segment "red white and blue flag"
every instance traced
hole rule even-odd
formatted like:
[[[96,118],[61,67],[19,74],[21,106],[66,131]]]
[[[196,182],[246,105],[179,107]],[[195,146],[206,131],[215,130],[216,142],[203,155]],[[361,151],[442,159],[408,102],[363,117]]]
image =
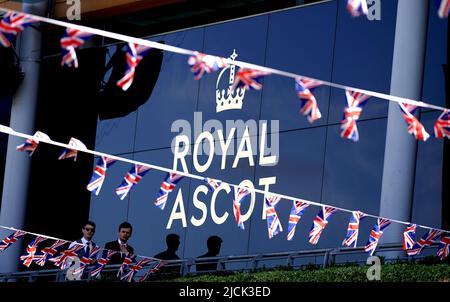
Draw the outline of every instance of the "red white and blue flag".
[[[207,73],[211,73],[216,71],[227,66],[224,59],[220,57],[213,56],[204,54],[199,52],[195,52],[195,55],[189,57],[188,62],[189,66],[191,66],[191,71],[194,75],[194,80],[199,80],[203,76],[205,72]]]
[[[438,10],[438,16],[441,18],[448,18],[450,9],[450,0],[435,0]]]
[[[346,97],[347,105],[344,111],[344,116],[341,122],[341,137],[349,139],[355,142],[359,140],[359,135],[356,122],[359,118],[362,112],[362,108],[370,97],[369,95],[365,95],[359,92],[357,92],[346,89]]]
[[[8,248],[20,238],[26,234],[27,234],[26,232],[18,230],[19,231],[16,231],[12,234],[3,239],[0,243],[0,253],[1,253]]]
[[[374,226],[370,234],[369,239],[365,247],[365,251],[369,253],[372,256],[375,251],[376,248],[382,235],[384,230],[391,224],[391,221],[387,219],[382,218],[378,218],[377,222]]]
[[[318,242],[323,231],[327,225],[331,216],[335,214],[338,210],[334,208],[322,206],[321,210],[319,212],[315,218],[314,218],[312,227],[309,233],[309,242],[315,246]]]
[[[158,193],[157,198],[154,202],[154,204],[162,210],[164,210],[166,203],[167,202],[169,193],[173,191],[178,183],[185,176],[174,173],[170,172],[172,173],[168,173],[165,179],[161,184],[160,189]]]
[[[368,8],[366,0],[347,0],[347,11],[354,17],[355,17],[368,14]]]
[[[413,134],[416,139],[417,140],[426,141],[430,136],[426,131],[424,127],[420,122],[414,115],[414,114],[418,107],[414,105],[399,103],[400,109],[401,109],[403,118],[404,118],[408,125],[408,133]]]
[[[218,188],[219,188],[222,183],[222,181],[220,180],[209,178],[204,178],[204,180],[207,184],[209,188],[210,191],[213,192]]]
[[[37,131],[34,135],[32,139],[30,138],[26,139],[26,141],[22,144],[16,147],[16,151],[25,152],[23,151],[29,152],[30,157],[31,156],[37,148],[41,139],[50,140],[49,136],[43,132]]]
[[[242,89],[253,90],[259,90],[263,87],[261,83],[263,77],[271,73],[268,72],[257,70],[252,69],[240,68],[236,75],[234,82],[230,90],[234,91],[241,86]]]
[[[8,11],[3,17],[0,23],[0,45],[7,47],[11,47],[11,41],[28,26],[37,21],[33,17],[26,14],[15,12]]]
[[[309,206],[310,204],[307,203],[301,200],[293,200],[293,202],[292,207],[290,212],[288,229],[287,240],[290,241],[292,240],[295,234],[297,224],[301,218],[305,211]]]
[[[149,172],[152,168],[146,166],[135,164],[131,170],[125,175],[124,179],[120,185],[120,186],[115,189],[116,194],[120,197],[121,200],[123,200],[134,186],[137,185],[144,175]]]
[[[78,150],[87,150],[87,147],[79,140],[72,137],[69,142],[68,145],[74,148],[73,149],[71,148],[67,149],[66,147],[60,156],[58,159],[60,160],[73,158],[74,160],[75,161],[76,161],[78,152]]]
[[[155,267],[152,268],[144,275],[139,279],[139,282],[144,282],[147,278],[150,275],[155,273],[159,271],[160,268],[164,266],[167,262],[163,260],[160,260]]]
[[[441,260],[443,260],[449,256],[450,252],[450,233],[446,233],[446,234],[441,236],[441,240],[439,245],[437,255],[440,259]]]
[[[283,229],[280,221],[276,212],[276,208],[281,199],[281,197],[269,194],[266,194],[265,197],[267,226],[268,228],[268,233],[269,239],[273,238],[274,236],[283,231]]]
[[[343,245],[349,247],[356,247],[357,245],[357,240],[359,233],[359,228],[360,220],[366,217],[366,214],[363,213],[359,211],[353,211],[348,225],[347,232],[346,236],[343,242]]]
[[[106,249],[106,253],[99,259],[98,260],[94,268],[91,272],[91,277],[95,277],[98,276],[110,260],[113,255],[117,253],[117,251],[107,250]]]
[[[97,254],[100,252],[101,248],[99,246],[95,246],[90,249],[89,254],[82,257],[81,256],[80,262],[80,266],[76,269],[73,272],[74,275],[82,275],[86,267],[93,263],[97,258]]]
[[[145,54],[147,54],[151,49],[151,47],[141,45],[132,43],[129,43],[127,47],[126,54],[126,59],[127,65],[124,77],[117,82],[117,85],[125,91],[129,89],[133,82],[135,76],[135,72],[138,65],[143,58]]]
[[[409,224],[406,228],[403,234],[403,250],[408,250],[412,249],[415,242],[415,234],[417,226],[416,224]]]
[[[241,212],[240,208],[243,201],[251,192],[248,188],[242,187],[234,187],[234,191],[233,210],[234,214],[238,227],[242,229],[243,230],[245,229],[244,224],[242,220]]]
[[[98,161],[92,175],[90,180],[87,186],[87,190],[88,190],[95,193],[95,195],[99,195],[100,191],[105,179],[107,169],[114,164],[117,160],[109,158],[105,156],[101,156],[98,160]]]
[[[126,256],[117,274],[117,277],[121,278],[125,273],[126,269],[127,271],[128,266],[135,262],[137,256],[135,255],[130,255]]]
[[[434,126],[434,134],[436,138],[442,138],[446,137],[450,139],[450,112],[449,110],[445,110],[439,117]]]
[[[311,123],[321,118],[321,113],[319,109],[317,101],[315,97],[312,92],[314,88],[315,88],[323,84],[318,81],[307,79],[295,78],[295,87],[296,91],[301,103],[300,106],[300,112],[303,116],[307,116],[308,121]]]
[[[128,282],[132,282],[134,275],[138,272],[143,269],[142,268],[154,260],[150,258],[143,258],[143,259],[139,261],[134,265],[131,264],[130,263],[128,272],[122,275],[121,274],[120,280],[124,281],[125,280]]]
[[[410,250],[407,250],[407,254],[410,256],[416,256],[420,254],[420,253],[425,247],[430,246],[433,242],[433,240],[440,236],[442,233],[441,231],[433,229],[431,229],[417,242],[414,245]]]
[[[26,250],[27,254],[20,257],[20,260],[23,261],[23,265],[29,267],[34,260],[40,259],[35,255],[37,251],[37,245],[41,242],[46,240],[47,238],[45,237],[37,236],[33,241],[29,243]]]
[[[53,262],[55,266],[60,267],[62,271],[64,269],[65,269],[68,264],[69,264],[68,259],[69,258],[74,258],[78,257],[77,253],[79,250],[84,248],[84,245],[80,244],[76,244],[71,248],[67,250],[61,252],[59,256],[51,258],[49,261]]]
[[[62,240],[57,240],[49,247],[44,248],[40,251],[42,254],[37,255],[34,257],[34,261],[35,259],[37,265],[42,266],[44,266],[49,256],[53,257],[57,252],[57,248],[67,243],[66,241]]]
[[[94,35],[77,29],[67,28],[64,34],[63,38],[61,38],[60,43],[62,49],[63,55],[62,59],[61,66],[73,67],[78,68],[78,62],[76,53],[75,49],[83,45],[87,39]]]

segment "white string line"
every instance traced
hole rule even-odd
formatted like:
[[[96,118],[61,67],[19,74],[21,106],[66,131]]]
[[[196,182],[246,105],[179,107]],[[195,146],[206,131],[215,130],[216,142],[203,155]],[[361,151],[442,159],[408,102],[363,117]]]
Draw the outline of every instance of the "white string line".
[[[29,139],[37,140],[37,141],[65,148],[79,151],[99,156],[103,156],[120,161],[149,167],[153,169],[170,173],[174,173],[198,180],[205,181],[204,177],[187,172],[182,172],[158,166],[125,158],[91,150],[87,149],[79,149],[73,146],[50,140],[43,139],[15,131],[11,128],[0,124],[0,132]],[[277,196],[289,201],[294,201],[298,200],[314,206],[323,207],[331,207],[343,212],[353,213],[355,211],[330,205],[298,198],[287,195],[276,193],[269,191],[265,191],[255,188],[251,189],[249,188],[250,191],[264,195],[269,194],[267,195]],[[412,223],[364,213],[366,216],[378,219],[379,218],[387,219],[387,220],[401,224],[408,225]],[[450,233],[450,231],[426,226],[418,224],[415,225],[425,229],[434,230]],[[239,188],[241,186],[223,181],[222,182],[234,187]]]
[[[292,73],[276,69],[240,61],[235,61],[228,58],[223,58],[226,63],[230,65],[236,65],[240,67],[254,69],[292,78],[296,78],[309,79],[320,82],[324,85],[345,90],[348,89],[375,97],[399,103],[404,103],[421,107],[434,109],[444,111],[449,109],[439,106],[426,103],[421,101],[417,101],[410,99],[367,90],[343,85]],[[136,44],[185,55],[193,56],[198,52],[195,51],[160,43],[110,32],[89,27],[56,20],[30,14],[26,14],[39,21],[64,27],[80,30],[88,33]],[[3,8],[0,7],[0,11],[9,12],[16,12],[16,11]]]
[[[78,243],[75,241],[70,241],[53,237],[46,235],[30,232],[12,227],[8,227],[1,225],[0,224],[0,228],[13,231],[21,231],[31,235],[42,237],[46,238],[47,239],[58,241],[63,241],[66,243],[72,243],[70,244],[85,246],[85,244],[79,243]],[[151,259],[157,261],[161,261],[161,259],[155,258],[153,257],[143,256],[135,254],[136,256],[137,257]],[[109,252],[109,249],[102,248],[98,246],[97,247],[101,250],[108,250]],[[121,252],[120,252],[121,254],[123,253]]]

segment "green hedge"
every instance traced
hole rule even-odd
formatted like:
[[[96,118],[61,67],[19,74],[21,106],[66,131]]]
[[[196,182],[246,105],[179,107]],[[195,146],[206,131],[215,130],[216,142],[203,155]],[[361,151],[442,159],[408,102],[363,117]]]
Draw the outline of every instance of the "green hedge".
[[[226,275],[206,275],[188,276],[169,280],[179,282],[369,282],[366,276],[369,266],[336,266],[331,268],[321,269],[306,268],[293,270],[288,269],[248,273],[229,273]],[[381,282],[450,282],[450,266],[446,263],[426,265],[427,264],[418,264],[399,263],[395,264],[386,264],[381,266]]]

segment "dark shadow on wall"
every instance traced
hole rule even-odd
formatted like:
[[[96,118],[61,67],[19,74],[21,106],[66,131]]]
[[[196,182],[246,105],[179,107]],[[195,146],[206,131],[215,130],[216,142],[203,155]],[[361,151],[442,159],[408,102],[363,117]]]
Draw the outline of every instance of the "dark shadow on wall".
[[[42,61],[38,105],[36,120],[36,129],[49,135],[52,140],[68,143],[71,137],[79,139],[91,150],[95,149],[96,130],[98,117],[104,119],[124,116],[134,111],[148,100],[158,77],[162,61],[162,52],[155,50],[148,54],[148,59],[144,58],[137,69],[135,80],[127,94],[114,88],[118,79],[124,75],[125,67],[125,54],[119,51],[113,62],[113,73],[105,87],[102,83],[106,69],[105,64],[106,48],[91,48],[77,51],[79,69],[61,67],[61,56],[47,58]],[[91,193],[86,188],[93,170],[94,159],[92,155],[80,152],[75,163],[73,159],[57,160],[63,149],[42,143],[30,159],[32,162],[26,216],[25,230],[70,240],[78,238],[80,225],[89,218],[90,197]]]

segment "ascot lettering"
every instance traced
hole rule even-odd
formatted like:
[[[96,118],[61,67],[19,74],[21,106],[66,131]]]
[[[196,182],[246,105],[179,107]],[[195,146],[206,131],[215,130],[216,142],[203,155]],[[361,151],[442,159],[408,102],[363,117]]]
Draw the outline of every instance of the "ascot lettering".
[[[202,226],[206,220],[207,216],[207,206],[205,202],[201,201],[198,197],[199,193],[203,193],[206,197],[209,191],[205,185],[199,185],[196,189],[193,195],[193,204],[195,208],[201,212],[201,216],[198,219],[195,212],[190,218],[191,224],[197,227]],[[187,228],[187,221],[182,192],[182,189],[180,188],[173,206],[166,229],[170,229],[174,220],[180,220],[183,228]],[[230,187],[227,183],[222,183],[213,193],[210,205],[210,211],[213,222],[219,225],[224,223],[230,214],[226,211],[222,216],[218,217],[216,210],[216,199],[219,192],[225,190],[228,194],[232,191]],[[253,212],[255,204],[255,195],[253,183],[249,180],[244,180],[239,185],[239,187],[244,187],[249,188],[251,192],[250,204],[246,213],[241,213],[241,220],[244,222],[249,220]],[[232,209],[232,198],[234,198],[233,193],[229,198],[230,202],[229,203]]]

